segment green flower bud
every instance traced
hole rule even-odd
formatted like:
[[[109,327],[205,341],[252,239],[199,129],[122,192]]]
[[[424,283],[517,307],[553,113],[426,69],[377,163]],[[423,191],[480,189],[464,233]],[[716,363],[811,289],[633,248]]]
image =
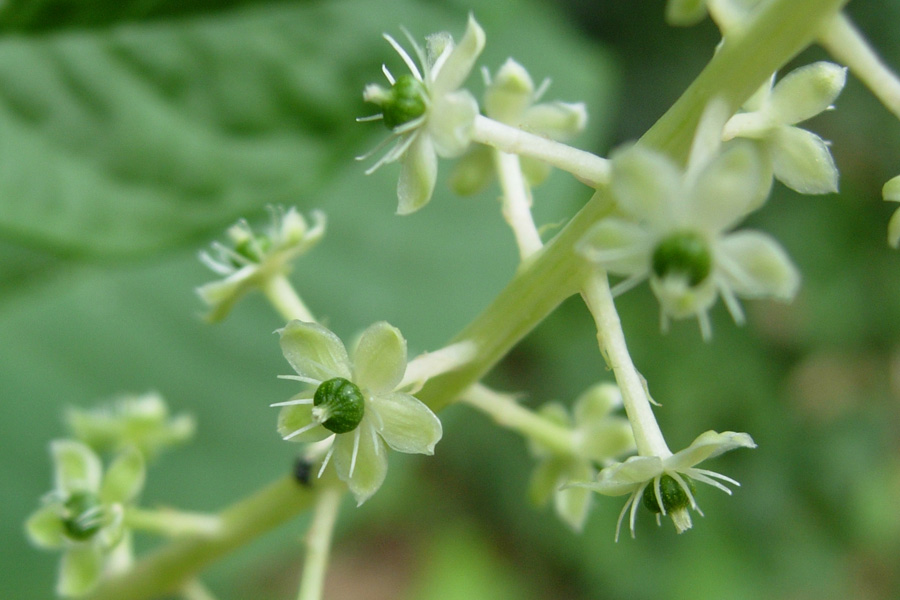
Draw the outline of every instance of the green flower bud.
[[[93,537],[103,527],[103,510],[99,498],[94,493],[83,491],[73,493],[63,505],[64,513],[62,520],[67,536],[73,540],[84,541]]]
[[[675,513],[680,510],[684,510],[691,506],[690,500],[687,494],[680,484],[673,477],[663,474],[659,480],[660,495],[667,514]],[[652,482],[647,487],[644,492],[642,500],[645,507],[650,511],[657,514],[662,512],[656,497],[654,484]],[[682,474],[683,478],[690,488],[691,494],[695,494],[695,487],[692,480]]]
[[[712,269],[712,256],[706,239],[701,235],[694,232],[686,231],[672,234],[660,242],[655,249],[652,256],[652,269],[657,277],[664,278],[669,275],[678,274],[686,276],[691,287],[696,286],[704,281],[709,275]]]
[[[355,430],[364,416],[365,403],[363,394],[356,385],[344,378],[338,377],[322,382],[314,394],[314,416],[327,430],[340,434]]]
[[[393,85],[388,95],[381,103],[383,121],[386,127],[392,130],[396,127],[422,116],[426,111],[425,92],[424,85],[412,75],[407,74],[399,77]]]

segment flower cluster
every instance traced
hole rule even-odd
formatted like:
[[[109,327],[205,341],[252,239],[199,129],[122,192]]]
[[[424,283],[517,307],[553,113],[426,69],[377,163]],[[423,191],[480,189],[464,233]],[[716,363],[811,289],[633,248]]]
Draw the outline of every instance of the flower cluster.
[[[547,504],[552,497],[556,514],[576,532],[582,529],[590,508],[592,497],[588,489],[580,487],[566,487],[570,481],[581,481],[593,479],[596,474],[595,463],[604,463],[633,451],[635,446],[631,428],[627,419],[611,413],[622,405],[621,395],[616,385],[602,383],[591,387],[580,395],[574,403],[572,414],[560,403],[549,403],[540,409],[539,414],[548,420],[573,431],[573,453],[560,453],[532,438],[530,451],[540,459],[532,475],[530,490],[531,499],[539,506]]]
[[[441,423],[431,410],[412,395],[398,390],[407,368],[406,341],[397,329],[385,322],[375,323],[363,332],[350,354],[335,333],[320,325],[293,320],[280,331],[280,342],[285,357],[298,375],[284,377],[306,383],[308,388],[290,400],[271,405],[283,407],[278,419],[278,431],[285,440],[310,443],[333,439],[319,473],[321,474],[332,455],[337,476],[345,482],[360,505],[377,491],[385,478],[388,464],[386,445],[399,452],[431,455],[442,434]]]
[[[119,547],[128,552],[128,537],[124,522],[125,508],[133,502],[143,486],[145,473],[143,456],[135,448],[128,448],[121,452],[104,474],[100,459],[88,446],[73,440],[58,440],[51,443],[51,451],[55,467],[54,489],[44,497],[41,507],[26,521],[26,530],[31,541],[38,547],[64,550],[56,591],[62,596],[77,596],[86,593],[96,585],[105,570],[113,570],[117,567],[115,557]]]
[[[225,318],[237,302],[249,291],[267,286],[277,277],[286,275],[293,260],[313,247],[325,233],[325,215],[317,210],[312,213],[313,226],[309,226],[305,218],[293,207],[287,209],[272,207],[271,212],[271,224],[266,231],[256,232],[243,220],[228,229],[227,234],[231,243],[230,247],[217,243],[213,243],[214,256],[206,252],[200,252],[200,259],[212,270],[222,276],[222,279],[205,284],[197,289],[197,293],[210,309],[208,319],[214,322]]]
[[[437,171],[437,157],[455,157],[461,155],[469,145],[474,121],[479,112],[477,101],[468,91],[460,88],[469,75],[485,44],[485,33],[471,15],[464,35],[458,46],[448,33],[440,33],[429,36],[424,50],[407,34],[422,70],[394,38],[385,34],[386,39],[402,58],[411,73],[395,78],[385,66],[383,71],[391,87],[385,88],[375,84],[367,85],[363,95],[365,100],[378,106],[382,112],[372,118],[382,120],[391,133],[389,140],[396,138],[396,144],[366,172],[371,173],[386,163],[401,161],[401,170],[398,185],[398,214],[410,214],[427,204],[433,193]]]

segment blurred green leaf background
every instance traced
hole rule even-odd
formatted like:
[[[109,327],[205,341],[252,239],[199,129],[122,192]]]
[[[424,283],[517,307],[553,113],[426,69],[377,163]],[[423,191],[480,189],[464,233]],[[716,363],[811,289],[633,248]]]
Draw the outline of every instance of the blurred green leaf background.
[[[62,408],[88,405],[121,392],[159,390],[176,410],[196,414],[200,428],[193,444],[167,453],[150,471],[144,504],[214,511],[289,471],[297,448],[277,439],[271,404],[294,393],[292,384],[275,378],[290,371],[271,332],[282,324],[259,297],[248,298],[222,325],[206,326],[192,288],[210,279],[195,254],[238,217],[264,219],[266,204],[288,203],[329,213],[329,231],[323,243],[299,262],[292,278],[313,310],[344,337],[381,318],[402,328],[413,352],[438,348],[480,311],[515,271],[516,253],[492,189],[475,198],[454,198],[441,180],[433,203],[412,217],[394,217],[396,169],[389,166],[368,177],[353,159],[383,139],[382,128],[353,121],[373,111],[360,100],[363,85],[379,79],[381,61],[399,73],[402,64],[380,36],[404,25],[417,37],[445,28],[458,36],[471,9],[489,34],[482,63],[493,70],[512,55],[538,79],[553,77],[547,98],[586,102],[592,122],[576,143],[599,153],[641,134],[674,101],[712,54],[718,36],[710,22],[688,30],[665,27],[662,1],[322,1],[9,0],[0,9],[0,389],[3,393],[0,504],[0,597],[21,600],[50,598],[58,556],[29,548],[21,524],[51,485],[47,441],[64,435]],[[842,174],[841,195],[802,198],[782,187],[751,223],[780,238],[804,272],[804,291],[792,306],[751,302],[747,327],[736,328],[720,306],[714,312],[714,341],[703,345],[694,323],[677,323],[669,335],[659,335],[656,303],[644,285],[618,301],[634,358],[663,406],[657,413],[673,447],[682,447],[705,429],[749,431],[760,448],[722,457],[714,467],[743,482],[731,499],[707,487],[698,496],[706,515],[684,536],[642,514],[636,540],[612,541],[620,500],[598,498],[584,534],[574,536],[549,512],[531,508],[525,495],[532,462],[522,440],[462,406],[444,411],[445,436],[435,458],[393,456],[386,486],[363,507],[343,510],[325,597],[418,600],[694,598],[787,599],[887,599],[899,597],[900,498],[900,258],[884,244],[891,207],[880,200],[880,185],[900,170],[900,125],[852,77],[834,112],[819,117],[809,126],[831,141]],[[566,303],[503,362],[489,379],[500,388],[524,391],[529,404],[571,399],[597,379],[610,379],[596,349],[592,322],[574,299]],[[216,565],[203,577],[222,600],[294,598],[304,517]],[[886,0],[856,1],[848,8],[891,65],[900,69],[900,5]],[[557,172],[535,193],[539,223],[558,223],[587,201],[589,190]],[[795,64],[825,58],[814,48]]]

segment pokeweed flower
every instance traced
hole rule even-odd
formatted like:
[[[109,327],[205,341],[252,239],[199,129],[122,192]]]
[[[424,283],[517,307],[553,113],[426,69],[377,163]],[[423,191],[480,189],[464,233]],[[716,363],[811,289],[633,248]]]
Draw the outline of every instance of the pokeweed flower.
[[[66,421],[74,436],[98,452],[122,450],[130,446],[137,448],[146,458],[153,458],[167,446],[184,442],[194,434],[195,422],[191,415],[183,414],[171,416],[165,400],[156,391],[138,395],[124,395],[105,405],[90,409],[72,408],[66,412]]]
[[[387,470],[387,446],[399,452],[431,455],[442,434],[441,423],[435,414],[414,396],[397,390],[406,372],[407,362],[406,342],[399,330],[385,322],[374,323],[363,332],[350,355],[341,341],[333,332],[318,324],[294,320],[288,323],[280,332],[280,344],[285,357],[298,375],[284,377],[310,384],[307,389],[288,401],[272,404],[282,407],[278,420],[278,432],[286,440],[310,443],[333,439],[320,471],[320,475],[333,455],[335,470],[361,504],[378,490],[385,478]]]
[[[900,209],[897,209],[893,214],[889,222],[888,229],[888,241],[891,246],[895,248],[900,247]],[[883,196],[886,201],[900,202],[900,176],[896,176],[887,182],[883,188]]]
[[[690,165],[684,173],[665,155],[637,146],[618,153],[613,159],[613,175],[610,188],[621,213],[598,222],[588,231],[577,247],[580,253],[605,271],[627,277],[612,289],[614,294],[622,293],[646,279],[660,303],[662,328],[666,331],[669,318],[697,317],[704,340],[712,336],[707,312],[720,294],[735,321],[739,324],[745,319],[737,296],[752,298],[767,297],[788,301],[794,297],[800,282],[798,271],[779,244],[767,234],[755,231],[728,233],[758,201],[762,169],[757,151],[751,144],[744,142],[730,145],[700,166]]]
[[[203,285],[195,290],[210,309],[207,318],[213,322],[222,320],[244,295],[255,288],[263,288],[275,279],[288,273],[292,261],[315,245],[325,233],[325,214],[319,211],[312,211],[312,228],[294,206],[286,210],[280,207],[271,207],[271,225],[265,231],[255,232],[243,219],[226,231],[232,247],[214,242],[212,248],[216,256],[202,251],[199,256],[201,261],[224,278]]]
[[[26,531],[32,543],[43,548],[60,549],[64,551],[56,590],[62,596],[78,596],[86,593],[95,586],[112,561],[115,550],[126,538],[124,511],[140,492],[144,481],[144,462],[141,453],[132,447],[124,450],[103,475],[101,461],[89,447],[79,442],[70,440],[58,440],[51,443],[55,474],[55,489],[43,498],[42,505],[26,522]]]
[[[593,386],[582,393],[574,403],[572,416],[560,403],[550,403],[541,408],[539,412],[543,417],[572,431],[574,450],[570,453],[561,453],[535,439],[530,444],[532,453],[539,458],[531,478],[530,497],[539,506],[547,505],[552,496],[557,515],[575,531],[581,531],[590,509],[592,495],[587,488],[565,486],[571,481],[592,480],[596,474],[594,464],[607,462],[616,457],[632,452],[635,447],[631,426],[626,418],[613,415],[613,411],[622,405],[621,394],[615,385],[604,383]]]
[[[449,158],[461,155],[469,145],[475,118],[479,113],[477,102],[470,92],[460,88],[470,73],[485,44],[485,33],[470,14],[464,36],[457,46],[448,32],[428,35],[425,51],[406,33],[422,70],[397,41],[389,35],[383,35],[401,57],[411,73],[395,78],[385,66],[383,71],[391,86],[387,89],[373,83],[364,89],[363,99],[380,107],[382,113],[363,120],[381,119],[391,132],[390,140],[396,138],[396,144],[367,170],[368,175],[384,164],[399,161],[401,166],[398,188],[398,214],[409,214],[421,208],[430,200],[435,186],[438,156]],[[359,158],[366,159],[371,153]]]
[[[642,502],[652,512],[656,513],[658,524],[661,516],[670,516],[679,534],[691,528],[692,524],[689,508],[704,516],[695,499],[693,481],[698,481],[715,487],[731,495],[731,491],[723,482],[736,486],[740,485],[737,481],[715,472],[695,467],[699,463],[736,448],[755,448],[756,444],[748,434],[744,433],[707,431],[696,438],[688,448],[667,456],[636,456],[602,469],[595,481],[571,483],[571,485],[588,489],[609,496],[630,495],[619,516],[616,528],[616,542],[625,516],[630,507],[629,528],[634,538],[637,506]]]
[[[587,123],[587,114],[584,103],[550,102],[540,102],[551,81],[546,78],[537,89],[526,69],[510,57],[492,78],[487,70],[483,71],[486,87],[483,105],[485,116],[503,123],[559,142],[567,141],[582,131]],[[451,187],[458,193],[464,195],[476,193],[485,187],[493,177],[495,171],[491,154],[492,148],[480,145],[472,148],[458,161],[450,180]],[[520,160],[523,173],[530,186],[538,185],[546,179],[552,168],[545,162],[522,155]]]
[[[822,194],[836,192],[838,187],[838,173],[827,142],[815,134],[795,125],[829,109],[843,88],[846,81],[846,68],[824,61],[795,69],[773,86],[774,76],[743,107],[745,111],[735,115],[727,122],[723,131],[723,141],[738,137],[752,139],[759,145],[766,160],[763,165],[772,172],[776,178],[787,186],[803,194]]]

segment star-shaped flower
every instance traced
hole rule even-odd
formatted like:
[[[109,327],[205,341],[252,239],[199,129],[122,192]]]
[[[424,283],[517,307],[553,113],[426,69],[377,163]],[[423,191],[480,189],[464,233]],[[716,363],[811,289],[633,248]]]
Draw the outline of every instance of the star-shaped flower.
[[[58,440],[50,443],[55,469],[55,488],[43,500],[43,505],[26,521],[26,530],[32,543],[43,548],[64,550],[57,586],[58,594],[65,596],[77,596],[87,593],[99,580],[114,550],[124,538],[125,532],[123,521],[125,507],[133,501],[142,488],[144,480],[144,462],[141,453],[133,448],[125,450],[110,466],[104,476],[100,459],[90,448],[79,442],[68,440]]]
[[[428,36],[425,51],[407,34],[422,70],[395,39],[385,33],[384,37],[399,54],[412,73],[395,78],[384,66],[383,71],[392,87],[387,89],[373,83],[364,89],[364,99],[379,106],[383,111],[371,119],[382,119],[391,132],[389,140],[397,138],[397,143],[366,172],[370,174],[384,164],[401,161],[401,170],[398,185],[398,214],[409,214],[419,209],[429,201],[434,189],[437,171],[437,156],[450,158],[461,155],[469,145],[474,121],[479,112],[477,102],[470,92],[460,88],[472,69],[485,44],[485,33],[470,14],[466,31],[458,46],[448,33],[440,33]]]
[[[272,220],[268,229],[257,233],[243,220],[228,229],[227,234],[231,243],[231,248],[215,242],[212,247],[217,256],[204,252],[199,253],[201,261],[224,278],[203,285],[196,290],[201,299],[210,307],[209,321],[218,321],[226,317],[235,304],[247,293],[256,288],[262,288],[276,277],[288,274],[292,261],[315,245],[324,236],[325,224],[325,215],[319,211],[312,212],[313,226],[309,226],[306,220],[293,206],[287,210],[274,206],[271,210]]]
[[[294,320],[280,331],[282,352],[298,375],[285,377],[309,384],[308,388],[290,400],[272,405],[283,407],[278,419],[278,430],[284,439],[299,442],[317,442],[332,437],[333,441],[319,474],[333,455],[335,470],[361,504],[378,490],[385,478],[387,470],[387,446],[399,452],[431,455],[442,434],[441,422],[427,406],[411,395],[397,390],[406,371],[407,359],[406,341],[397,329],[385,322],[375,323],[363,331],[350,356],[341,341],[334,333],[321,325]]]
[[[614,294],[623,293],[647,278],[660,303],[662,327],[666,330],[668,319],[696,316],[705,340],[711,337],[711,328],[707,312],[720,294],[736,323],[743,323],[743,312],[737,297],[770,297],[786,301],[793,299],[799,285],[799,274],[781,246],[771,236],[755,231],[728,233],[758,202],[762,170],[758,153],[750,143],[734,144],[715,154],[705,165],[682,171],[664,155],[636,146],[619,153],[613,159],[612,194],[621,213],[605,219],[592,227],[579,244],[579,252],[607,272],[627,277],[613,289]]]
[[[589,489],[608,496],[630,495],[619,516],[616,528],[616,541],[625,515],[630,510],[629,525],[631,533],[634,538],[637,506],[642,500],[647,508],[661,516],[670,516],[679,534],[692,527],[688,507],[703,515],[696,503],[692,480],[711,485],[731,495],[732,491],[721,482],[739,486],[738,482],[724,475],[695,467],[700,463],[737,447],[755,448],[756,444],[748,434],[744,433],[707,431],[696,438],[689,447],[667,457],[651,456],[636,456],[603,469],[595,481],[574,483],[572,485]]]
[[[738,137],[753,139],[759,144],[766,159],[764,165],[776,178],[787,186],[803,194],[821,194],[837,192],[838,172],[831,155],[828,143],[814,133],[794,126],[830,108],[846,83],[846,69],[835,64],[822,61],[795,69],[773,86],[774,76],[744,106],[745,111],[734,115],[726,124],[722,134],[725,141]]]
[[[572,430],[575,451],[570,454],[560,454],[536,441],[531,442],[531,452],[540,459],[533,472],[530,488],[531,499],[539,506],[543,506],[553,497],[555,511],[561,519],[576,531],[581,531],[589,511],[592,497],[588,489],[580,487],[563,487],[571,481],[581,481],[593,479],[596,473],[594,464],[605,462],[633,451],[635,446],[630,423],[623,417],[610,414],[623,403],[617,386],[610,384],[596,384],[580,395],[574,404],[572,416],[560,403],[550,403],[541,408],[540,414],[552,422]]]

